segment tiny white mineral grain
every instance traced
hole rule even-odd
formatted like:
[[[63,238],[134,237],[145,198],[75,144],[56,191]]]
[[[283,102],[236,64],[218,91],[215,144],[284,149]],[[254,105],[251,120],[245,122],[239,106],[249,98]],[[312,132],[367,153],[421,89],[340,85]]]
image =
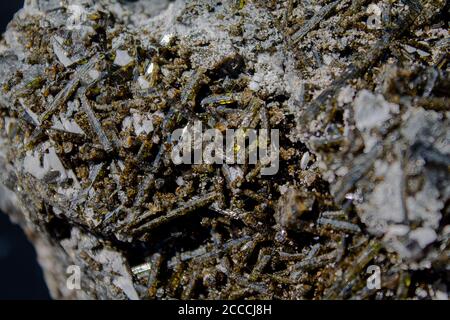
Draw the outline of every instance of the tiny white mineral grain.
[[[133,60],[130,56],[126,50],[117,50],[116,52],[116,56],[114,62],[114,64],[122,67],[126,66],[132,62]]]

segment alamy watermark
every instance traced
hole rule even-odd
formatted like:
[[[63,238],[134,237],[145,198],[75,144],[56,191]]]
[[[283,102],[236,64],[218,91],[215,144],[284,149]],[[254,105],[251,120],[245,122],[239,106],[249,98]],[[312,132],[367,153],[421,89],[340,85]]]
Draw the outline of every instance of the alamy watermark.
[[[279,129],[227,129],[223,131],[212,128],[203,131],[203,126],[201,121],[196,121],[193,123],[183,128],[177,129],[171,134],[171,142],[174,143],[171,154],[172,161],[177,165],[182,164],[240,164],[261,165],[261,175],[275,175],[279,169]]]
[[[381,289],[381,269],[379,266],[375,265],[370,265],[367,269],[367,273],[371,275],[367,278],[366,284],[368,289],[373,290],[377,290]]]
[[[81,288],[81,271],[79,266],[75,265],[71,265],[67,267],[66,272],[68,276],[67,280],[66,281],[66,287],[70,290],[80,290]]]

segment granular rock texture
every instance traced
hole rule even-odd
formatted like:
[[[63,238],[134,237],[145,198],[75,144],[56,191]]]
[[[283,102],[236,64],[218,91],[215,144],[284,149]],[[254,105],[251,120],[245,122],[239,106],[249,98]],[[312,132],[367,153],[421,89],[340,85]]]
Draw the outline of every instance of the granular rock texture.
[[[399,299],[447,299],[449,288],[449,242],[450,156],[448,47],[448,2],[443,0],[320,0],[222,1],[210,0],[125,2],[110,0],[27,0],[24,8],[14,17],[0,43],[0,183],[0,205],[23,228],[35,245],[53,298],[94,299]],[[279,129],[280,135],[280,169],[274,176],[261,175],[262,163],[251,165],[211,164],[175,165],[170,156],[174,144],[170,132],[196,122],[223,131],[227,128]],[[67,286],[67,267],[75,265],[81,269],[81,290],[73,290]],[[381,270],[381,289],[366,285],[371,265]]]

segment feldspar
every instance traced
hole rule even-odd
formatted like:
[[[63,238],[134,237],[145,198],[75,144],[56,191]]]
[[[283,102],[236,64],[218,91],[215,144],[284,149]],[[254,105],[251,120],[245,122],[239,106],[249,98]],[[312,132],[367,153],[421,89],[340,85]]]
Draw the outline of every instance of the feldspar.
[[[306,0],[227,0],[154,0],[129,2],[112,0],[26,0],[0,41],[0,208],[24,228],[35,247],[53,298],[90,299],[393,299],[416,298],[447,299],[449,290],[450,184],[449,76],[448,63],[448,2],[443,0]],[[173,145],[171,131],[188,127],[198,120],[208,129],[278,129],[280,133],[280,168],[274,176],[261,175],[264,163],[175,165],[170,156]],[[368,268],[375,265],[381,269],[381,290],[367,288]],[[80,289],[67,286],[68,270],[80,270]]]

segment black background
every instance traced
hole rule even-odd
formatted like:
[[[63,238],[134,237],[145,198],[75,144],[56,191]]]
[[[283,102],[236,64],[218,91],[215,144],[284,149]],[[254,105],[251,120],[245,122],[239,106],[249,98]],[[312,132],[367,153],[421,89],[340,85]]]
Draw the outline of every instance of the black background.
[[[22,231],[18,226],[12,224],[7,216],[0,212],[0,299],[50,299],[49,294],[43,278],[42,272],[36,260],[36,254],[33,248]],[[15,0],[0,0],[0,31],[3,33],[7,25],[16,11],[23,6],[23,1]]]

